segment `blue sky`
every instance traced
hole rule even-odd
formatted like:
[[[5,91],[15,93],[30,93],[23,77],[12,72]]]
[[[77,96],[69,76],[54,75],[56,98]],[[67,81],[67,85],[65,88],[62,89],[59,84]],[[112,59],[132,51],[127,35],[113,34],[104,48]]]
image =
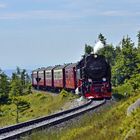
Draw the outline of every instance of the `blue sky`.
[[[73,0],[0,0],[0,63],[0,67],[3,69],[15,68],[17,66],[28,69],[32,69],[37,67],[44,66],[67,63],[70,62],[75,62],[79,60],[84,50],[84,44],[86,43],[92,45],[94,45],[98,35],[101,31],[106,37],[108,43],[118,44],[121,40],[123,36],[128,34],[132,39],[133,41],[137,42],[136,35],[138,30],[140,30],[140,0]]]

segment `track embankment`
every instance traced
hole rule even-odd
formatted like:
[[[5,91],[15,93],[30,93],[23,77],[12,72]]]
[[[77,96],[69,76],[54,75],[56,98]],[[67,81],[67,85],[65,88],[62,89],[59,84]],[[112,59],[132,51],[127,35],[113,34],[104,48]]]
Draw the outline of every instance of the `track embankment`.
[[[53,126],[63,122],[69,120],[73,118],[90,110],[95,109],[102,105],[106,103],[106,100],[97,101],[93,101],[91,100],[86,103],[80,106],[76,107],[75,108],[64,111],[48,116],[39,118],[15,125],[10,126],[0,129],[0,140],[12,139],[17,138],[24,135],[25,134],[30,133],[34,130],[41,129],[47,127]]]

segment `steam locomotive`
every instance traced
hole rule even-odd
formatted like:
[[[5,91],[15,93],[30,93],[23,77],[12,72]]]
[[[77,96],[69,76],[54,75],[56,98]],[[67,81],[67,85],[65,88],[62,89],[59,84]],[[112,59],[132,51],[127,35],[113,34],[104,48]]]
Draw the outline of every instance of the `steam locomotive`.
[[[32,71],[32,86],[37,89],[52,90],[58,90],[65,89],[69,91],[73,91],[78,90],[78,92],[87,98],[111,98],[111,69],[109,64],[106,60],[104,56],[95,54],[91,54],[89,55],[84,55],[81,61],[77,63],[64,65],[59,65],[51,67],[44,68],[40,68],[36,70]]]
[[[91,98],[111,98],[111,68],[109,64],[106,60],[104,56],[95,54],[89,54],[91,55],[84,56],[82,60],[77,64],[77,70],[79,70],[81,74],[80,81],[78,86],[80,91],[85,97],[90,99]]]

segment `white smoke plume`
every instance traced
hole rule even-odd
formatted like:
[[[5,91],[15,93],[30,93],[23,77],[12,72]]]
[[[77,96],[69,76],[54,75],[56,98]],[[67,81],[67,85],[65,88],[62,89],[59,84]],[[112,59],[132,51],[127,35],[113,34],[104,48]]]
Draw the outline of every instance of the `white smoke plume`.
[[[105,47],[103,43],[100,41],[99,41],[95,44],[94,49],[94,54],[97,54],[98,50]]]

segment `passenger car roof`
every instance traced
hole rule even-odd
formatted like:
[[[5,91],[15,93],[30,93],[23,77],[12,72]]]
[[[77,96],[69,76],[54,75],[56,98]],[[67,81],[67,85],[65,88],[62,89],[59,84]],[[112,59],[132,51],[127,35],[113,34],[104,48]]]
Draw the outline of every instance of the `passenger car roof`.
[[[33,69],[32,73],[37,72],[38,72],[39,68],[34,70]]]
[[[63,69],[70,64],[65,64],[63,65],[59,65],[55,68],[53,69],[56,70]]]
[[[41,68],[40,69],[39,67],[38,72],[40,71],[44,71],[46,69],[43,67]]]
[[[50,67],[46,67],[45,70],[45,71],[50,70],[52,70],[56,67],[58,66],[48,66]]]
[[[67,69],[71,68],[76,67],[77,63],[72,63],[68,65],[68,67],[67,65],[65,69]]]

